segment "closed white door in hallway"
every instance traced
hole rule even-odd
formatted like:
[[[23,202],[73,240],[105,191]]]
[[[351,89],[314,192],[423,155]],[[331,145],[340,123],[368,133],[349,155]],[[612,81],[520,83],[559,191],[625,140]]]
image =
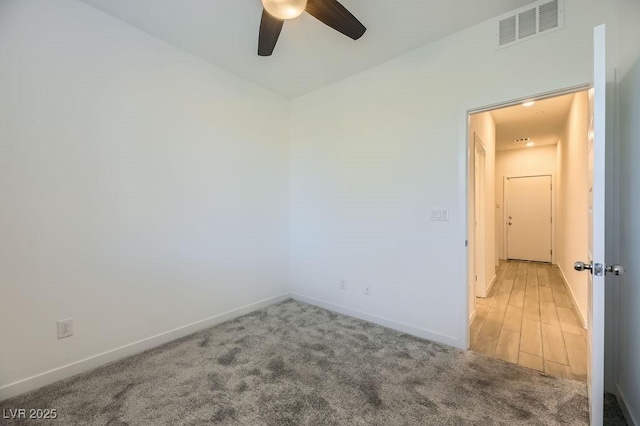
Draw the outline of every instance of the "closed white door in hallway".
[[[511,177],[506,179],[506,197],[507,259],[524,260],[544,262],[551,262],[552,214],[551,175],[541,176]]]

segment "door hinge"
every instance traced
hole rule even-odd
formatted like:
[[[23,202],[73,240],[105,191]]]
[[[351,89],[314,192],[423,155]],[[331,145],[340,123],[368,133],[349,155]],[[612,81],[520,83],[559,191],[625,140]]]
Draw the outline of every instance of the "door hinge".
[[[477,275],[475,275],[475,280],[477,283]]]
[[[465,247],[468,247],[468,240],[465,240]]]
[[[551,249],[550,252],[551,256],[553,253],[553,251]]]

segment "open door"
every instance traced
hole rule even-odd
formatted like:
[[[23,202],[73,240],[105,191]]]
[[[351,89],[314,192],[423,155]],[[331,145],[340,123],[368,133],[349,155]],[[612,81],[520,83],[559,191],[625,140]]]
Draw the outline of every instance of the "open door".
[[[588,206],[589,222],[589,258],[586,262],[578,261],[575,265],[576,270],[590,272],[588,299],[588,324],[589,328],[588,341],[589,354],[588,365],[588,382],[591,425],[602,425],[603,420],[604,373],[605,273],[619,275],[624,271],[619,265],[605,266],[605,135],[606,113],[606,68],[605,25],[600,25],[594,29],[594,73],[593,88],[589,91],[590,109],[590,128],[588,133],[589,175],[589,202]]]
[[[588,320],[589,324],[589,340],[588,379],[591,425],[602,425],[603,419],[604,375],[604,329],[605,283],[603,266],[605,257],[605,137],[606,115],[606,71],[605,28],[603,24],[594,29],[594,85],[589,94],[590,113],[588,139],[588,170],[590,182],[589,189],[589,262],[592,267],[589,282]]]

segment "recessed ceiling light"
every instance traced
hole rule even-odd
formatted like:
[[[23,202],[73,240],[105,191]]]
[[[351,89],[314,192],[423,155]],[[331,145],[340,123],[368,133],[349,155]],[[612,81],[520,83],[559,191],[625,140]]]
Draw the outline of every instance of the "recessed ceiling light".
[[[536,144],[533,142],[529,142],[524,145],[527,147],[532,147]]]
[[[524,107],[530,107],[534,105],[535,105],[535,101],[525,101],[527,102],[523,102],[522,105]]]

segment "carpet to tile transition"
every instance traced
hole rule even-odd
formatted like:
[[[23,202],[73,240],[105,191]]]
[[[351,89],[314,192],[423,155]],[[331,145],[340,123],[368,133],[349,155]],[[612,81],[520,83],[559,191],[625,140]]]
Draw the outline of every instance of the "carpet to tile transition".
[[[586,386],[580,382],[551,377],[539,372],[424,340],[309,305],[289,300],[186,337],[154,349],[0,403],[0,411],[12,408],[56,408],[59,418],[50,424],[71,425],[146,425],[213,424],[236,425],[401,425],[588,424],[588,403]]]

